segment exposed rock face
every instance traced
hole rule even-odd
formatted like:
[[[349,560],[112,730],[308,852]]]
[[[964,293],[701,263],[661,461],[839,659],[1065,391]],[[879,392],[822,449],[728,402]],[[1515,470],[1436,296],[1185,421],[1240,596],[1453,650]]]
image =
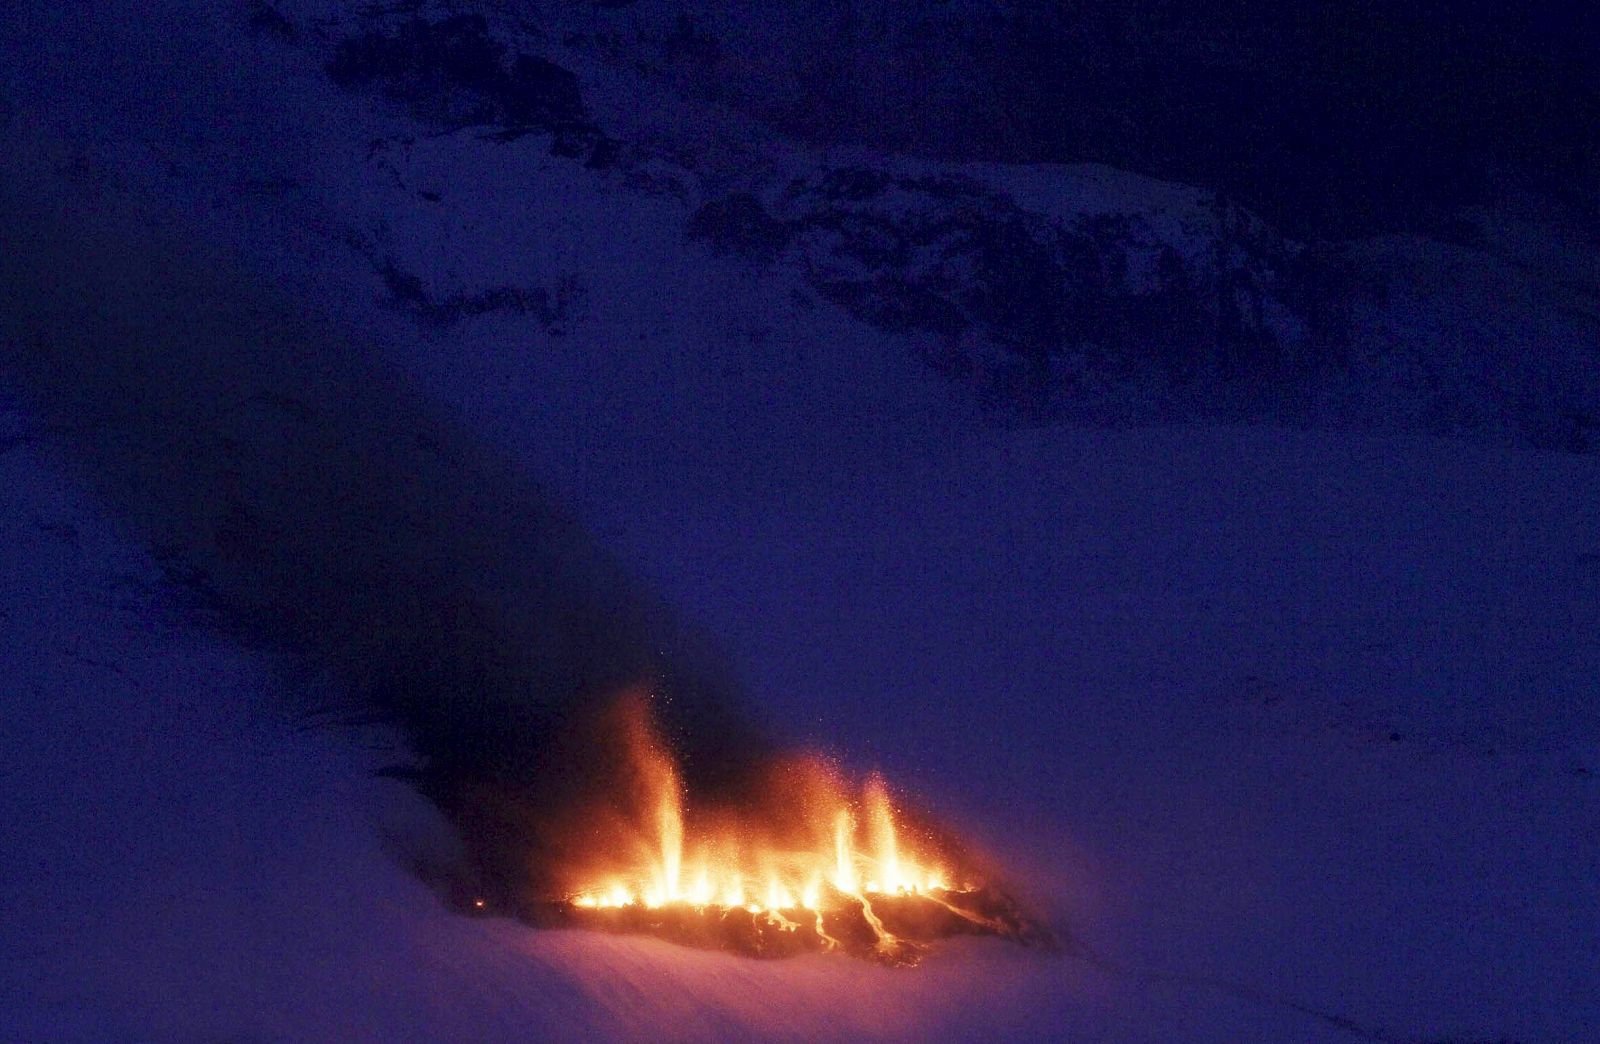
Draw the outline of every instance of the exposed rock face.
[[[865,322],[913,339],[941,372],[975,387],[989,406],[1014,419],[1037,422],[1070,413],[1072,397],[1131,380],[1155,380],[1174,390],[1201,383],[1213,395],[1221,385],[1270,377],[1275,382],[1304,380],[1336,359],[1312,354],[1313,333],[1333,341],[1332,309],[1315,307],[1314,258],[1241,209],[1218,204],[1197,214],[1209,223],[1184,240],[1166,238],[1141,214],[1130,212],[1086,212],[1065,219],[1024,208],[1006,194],[974,178],[955,175],[904,175],[858,165],[824,170],[777,192],[772,213],[751,193],[739,193],[705,203],[690,221],[691,234],[722,251],[798,266],[815,289]]]
[[[800,47],[817,24],[781,29],[773,13],[694,15],[669,3],[572,5],[542,10],[440,0],[289,16],[290,0],[259,2],[251,19],[258,31],[318,54],[337,83],[382,92],[436,133],[466,132],[474,149],[544,139],[554,154],[615,175],[593,181],[595,192],[623,190],[675,200],[691,242],[746,259],[781,285],[800,279],[812,293],[895,340],[978,399],[994,423],[1153,423],[1204,418],[1487,432],[1550,448],[1586,451],[1600,443],[1600,319],[1591,227],[1543,195],[1454,212],[1410,198],[1333,198],[1367,182],[1324,184],[1309,176],[1235,199],[1225,170],[1195,189],[1111,168],[915,159],[855,148],[841,159],[809,149],[797,114],[751,112],[747,91],[782,80],[761,56],[788,47],[784,60],[808,62],[798,96],[769,99],[780,109],[838,103],[822,115],[836,131],[860,116],[860,77],[894,72],[862,66],[849,49],[923,23],[914,16],[857,18],[848,5],[824,18],[855,26],[834,50],[813,54]],[[535,276],[515,269],[438,273],[440,253],[415,258],[403,233],[391,241],[364,228],[358,237],[392,304],[434,327],[492,313],[533,315],[549,333],[570,328],[583,273]],[[1128,117],[1146,97],[1131,87],[1103,97],[1074,89],[1066,119],[1090,126],[1104,156],[1140,156],[1155,128]],[[989,67],[974,57],[931,73],[928,98],[977,89]],[[439,212],[420,220],[462,257],[443,185],[416,195]],[[1263,177],[1284,160],[1268,151],[1234,150],[1219,161]],[[998,111],[996,133],[1017,133],[1021,111]],[[1379,218],[1416,234],[1369,234]],[[1094,50],[1102,25],[1074,44]],[[969,115],[1011,95],[968,104]],[[1106,111],[1108,96],[1136,107]],[[884,143],[864,131],[850,141]]]
[[[532,133],[550,134],[554,153],[570,157],[586,156],[598,165],[608,161],[604,136],[588,117],[575,74],[539,56],[514,51],[492,36],[482,15],[463,14],[432,21],[419,17],[379,26],[338,41],[327,70],[335,82],[348,86],[376,85],[388,97],[408,105],[421,119],[450,128],[485,127],[499,140],[512,140]]]

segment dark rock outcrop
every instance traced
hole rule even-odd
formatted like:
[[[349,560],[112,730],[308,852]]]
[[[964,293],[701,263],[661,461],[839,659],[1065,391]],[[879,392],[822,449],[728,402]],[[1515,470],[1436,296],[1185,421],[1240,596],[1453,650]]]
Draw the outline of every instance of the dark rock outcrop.
[[[540,56],[512,51],[492,35],[483,16],[457,15],[434,21],[416,17],[393,24],[383,24],[339,41],[327,69],[334,82],[347,87],[376,86],[386,97],[409,106],[420,119],[452,129],[471,127],[485,128],[497,140],[510,141],[532,134],[549,134],[554,154],[606,164],[615,149],[588,116],[576,75]]]
[[[1197,242],[1163,242],[1133,213],[1089,213],[1065,219],[1032,212],[984,182],[951,175],[903,175],[857,165],[794,181],[768,205],[746,192],[702,204],[690,222],[690,234],[720,251],[799,266],[814,289],[866,323],[913,339],[941,372],[974,387],[992,409],[1011,419],[1037,423],[1069,411],[1072,399],[1093,389],[1152,380],[1174,395],[1190,387],[1230,406],[1280,402],[1286,385],[1305,380],[1320,367],[1337,364],[1337,310],[1325,301],[1316,281],[1337,270],[1330,258],[1302,250],[1238,207],[1216,203],[1209,232]]]

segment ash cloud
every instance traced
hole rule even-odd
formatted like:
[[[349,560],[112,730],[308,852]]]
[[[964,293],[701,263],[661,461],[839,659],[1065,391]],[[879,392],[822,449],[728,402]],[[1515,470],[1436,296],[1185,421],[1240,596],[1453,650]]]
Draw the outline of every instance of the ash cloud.
[[[50,445],[224,626],[337,680],[345,715],[393,722],[409,742],[417,761],[398,770],[438,805],[463,835],[470,887],[511,904],[551,881],[536,840],[546,822],[583,789],[603,741],[588,723],[620,691],[643,686],[661,695],[657,716],[681,753],[690,790],[728,792],[765,748],[716,657],[618,566],[518,465],[424,402],[359,336],[322,321],[213,245],[191,220],[137,197],[61,147],[16,143],[0,166],[0,377],[33,411]]]

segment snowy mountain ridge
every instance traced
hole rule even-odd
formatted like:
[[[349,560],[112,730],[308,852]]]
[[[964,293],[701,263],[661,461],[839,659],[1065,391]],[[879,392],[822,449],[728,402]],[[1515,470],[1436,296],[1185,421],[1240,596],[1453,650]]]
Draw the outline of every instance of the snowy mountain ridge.
[[[382,212],[348,218],[392,297],[429,323],[496,310],[522,310],[556,323],[574,308],[581,275],[540,270],[541,212],[509,212],[468,171],[502,169],[507,183],[539,175],[494,151],[531,133],[552,156],[582,165],[603,195],[629,189],[677,201],[687,236],[776,272],[798,272],[812,293],[883,331],[969,393],[1000,423],[1145,423],[1193,418],[1265,420],[1297,426],[1475,432],[1580,453],[1594,445],[1600,390],[1600,277],[1580,263],[1587,250],[1555,227],[1477,211],[1476,248],[1395,235],[1305,244],[1285,238],[1244,208],[1208,192],[1100,168],[931,162],[846,149],[820,153],[770,138],[739,114],[629,76],[623,36],[603,48],[532,5],[416,4],[359,9],[313,4],[258,6],[268,37],[289,37],[340,84],[372,88],[421,120],[417,132],[372,140],[366,176],[395,181]],[[581,177],[563,175],[551,189],[580,192]],[[778,297],[790,280],[780,277],[766,294]],[[429,170],[454,147],[466,154]],[[520,243],[504,238],[522,224]]]
[[[1239,205],[1209,193],[1091,167],[950,164],[837,149],[819,159],[763,135],[736,113],[628,77],[624,36],[601,49],[532,8],[449,4],[380,9],[319,26],[335,77],[352,82],[352,66],[436,127],[455,96],[455,125],[477,122],[497,141],[542,125],[555,155],[569,154],[648,190],[667,191],[694,208],[686,227],[714,245],[804,273],[813,290],[862,320],[910,340],[911,350],[978,396],[995,418],[1006,422],[1219,416],[1316,425],[1481,431],[1580,452],[1593,443],[1600,368],[1596,275],[1571,266],[1587,253],[1578,243],[1540,257],[1518,248],[1517,220],[1477,212],[1473,248],[1395,237],[1303,244],[1286,239]],[[492,88],[450,72],[455,53],[493,53],[510,79]],[[523,115],[506,108],[510,86],[537,66],[549,80],[523,83]],[[583,71],[581,79],[541,56],[547,52]],[[1561,242],[1556,226],[1541,226],[1544,242]],[[611,124],[640,141],[606,137]]]

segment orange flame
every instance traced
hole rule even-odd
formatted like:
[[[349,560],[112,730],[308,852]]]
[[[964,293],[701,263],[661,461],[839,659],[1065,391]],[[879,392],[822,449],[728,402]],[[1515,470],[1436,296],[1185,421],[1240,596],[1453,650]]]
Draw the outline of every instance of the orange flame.
[[[769,793],[752,809],[686,811],[682,781],[675,762],[652,727],[642,702],[619,718],[617,728],[637,791],[631,798],[631,809],[605,824],[626,823],[637,835],[632,845],[602,845],[610,853],[634,851],[636,858],[619,862],[613,854],[578,875],[579,886],[566,898],[582,908],[689,906],[743,908],[781,926],[793,926],[796,918],[816,919],[821,936],[821,918],[835,893],[855,899],[885,946],[895,943],[872,914],[870,898],[876,895],[927,894],[950,890],[949,860],[940,856],[931,840],[906,829],[883,778],[875,773],[858,789],[818,758],[794,759],[777,767],[768,783]]]

